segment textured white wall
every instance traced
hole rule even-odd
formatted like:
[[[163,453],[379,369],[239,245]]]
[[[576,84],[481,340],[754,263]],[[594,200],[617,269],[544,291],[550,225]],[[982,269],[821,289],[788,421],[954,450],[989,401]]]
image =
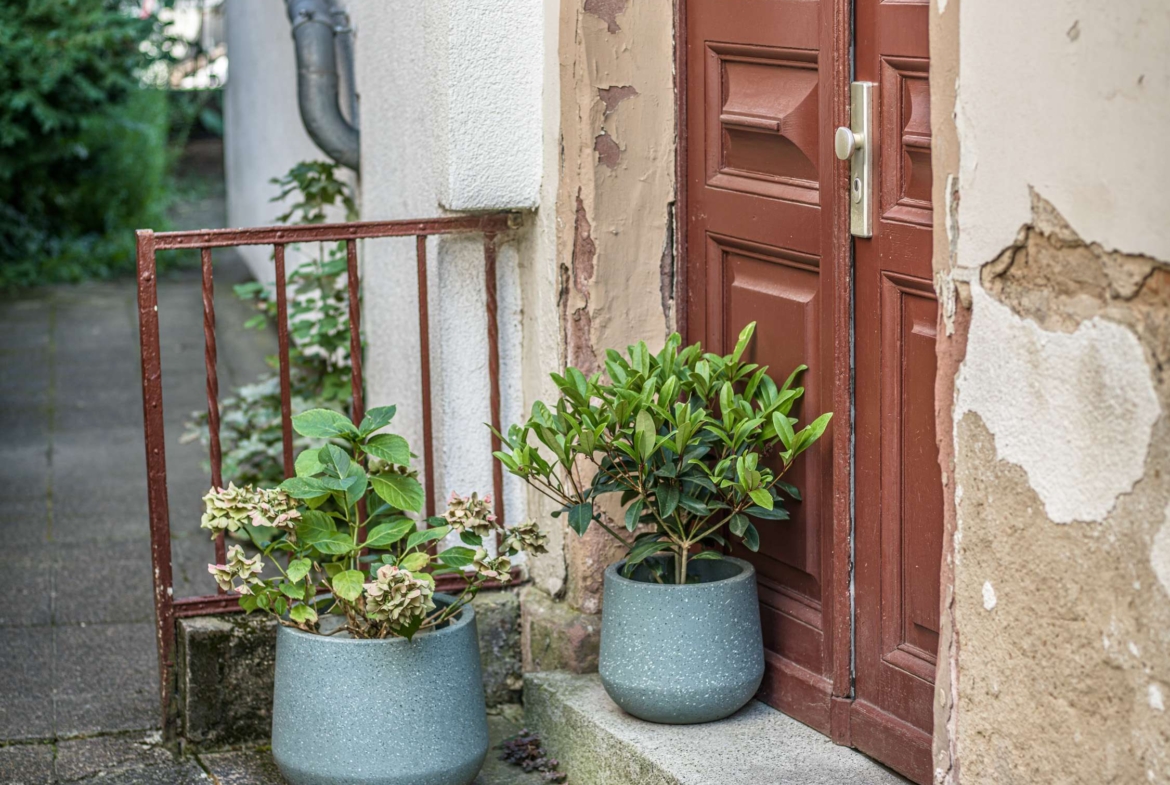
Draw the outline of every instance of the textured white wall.
[[[499,208],[532,206],[539,185],[540,123],[539,90],[535,107],[538,137],[535,144],[537,174],[521,178],[533,192],[521,197],[510,176],[516,156],[476,157],[477,171],[458,155],[451,158],[444,131],[451,94],[475,89],[477,75],[459,71],[461,80],[473,81],[457,90],[443,89],[450,62],[443,49],[463,50],[462,33],[435,36],[443,14],[422,4],[360,0],[350,3],[357,32],[357,82],[362,123],[362,219],[430,218],[445,212],[441,194],[449,193],[451,182],[472,184],[460,205]],[[491,491],[490,435],[484,424],[490,417],[482,237],[430,239],[428,249],[432,387],[437,453],[435,486],[439,512],[449,492]],[[366,371],[370,405],[397,404],[400,410],[394,426],[422,453],[416,269],[413,240],[367,241],[362,249],[364,290],[364,329],[368,342]],[[500,247],[497,281],[500,301],[502,420],[505,425],[522,417],[520,259],[515,243]],[[513,18],[512,45],[539,49],[543,19],[538,4],[528,19]],[[476,117],[458,116],[464,132],[489,138],[506,132],[498,126],[512,116],[486,113]],[[509,477],[504,500],[511,521],[526,510],[524,489]],[[497,61],[480,61],[480,77],[492,77],[514,66],[499,60],[508,53],[496,50]]]
[[[297,108],[295,58],[290,28],[282,0],[226,0],[226,35],[230,66],[225,98],[225,164],[227,187],[227,218],[230,226],[239,227],[270,225],[284,210],[269,200],[280,191],[268,181],[281,176],[299,161],[326,159],[305,132]],[[254,274],[260,280],[272,280],[271,251],[258,246],[239,249]]]
[[[541,101],[543,50],[541,31],[541,0],[432,0],[426,4],[426,51],[435,148],[435,178],[440,203],[451,210],[481,210],[537,207],[540,189],[542,126]]]
[[[956,119],[961,149],[962,229],[957,245],[961,265],[988,262],[1013,241],[1019,227],[1031,220],[1029,185],[1050,202],[1082,236],[1109,249],[1170,259],[1170,187],[1170,163],[1159,137],[1170,124],[1170,4],[1162,0],[1023,2],[1016,0],[960,2],[960,59]]]

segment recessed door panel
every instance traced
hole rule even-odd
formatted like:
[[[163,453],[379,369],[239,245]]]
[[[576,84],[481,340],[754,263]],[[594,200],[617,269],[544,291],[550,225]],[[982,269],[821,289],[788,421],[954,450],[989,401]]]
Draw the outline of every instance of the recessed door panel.
[[[710,351],[729,352],[740,329],[751,320],[758,324],[750,361],[767,364],[780,382],[800,363],[811,367],[801,381],[806,391],[798,413],[805,420],[834,409],[842,391],[839,350],[836,321],[846,248],[833,240],[833,227],[844,211],[844,170],[832,155],[832,132],[844,109],[845,79],[834,34],[837,15],[831,0],[686,0],[686,245],[688,249],[688,339],[701,340]],[[804,502],[791,505],[791,521],[756,521],[762,542],[758,553],[735,550],[757,566],[768,671],[761,697],[809,724],[829,733],[830,705],[839,666],[841,691],[848,691],[848,663],[834,659],[834,635],[847,641],[848,629],[834,627],[834,619],[847,622],[848,598],[833,586],[846,576],[834,566],[833,536],[836,470],[832,433],[801,457],[789,478],[803,491]]]

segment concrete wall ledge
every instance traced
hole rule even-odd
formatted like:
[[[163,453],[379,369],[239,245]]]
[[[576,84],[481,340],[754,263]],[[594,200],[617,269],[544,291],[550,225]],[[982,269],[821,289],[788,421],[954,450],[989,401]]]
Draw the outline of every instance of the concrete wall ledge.
[[[774,785],[788,783],[835,785],[855,782],[870,785],[901,785],[907,781],[854,750],[833,744],[828,738],[756,700],[731,717],[716,723],[686,726],[654,725],[628,716],[609,699],[597,675],[576,675],[558,672],[527,673],[523,692],[527,727],[539,732],[549,755],[558,759],[573,785],[728,785]]]

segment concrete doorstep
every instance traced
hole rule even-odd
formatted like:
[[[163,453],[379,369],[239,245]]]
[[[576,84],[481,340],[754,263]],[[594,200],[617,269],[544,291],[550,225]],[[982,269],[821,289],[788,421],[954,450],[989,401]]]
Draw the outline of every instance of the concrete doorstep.
[[[831,740],[799,722],[755,700],[725,721],[689,726],[648,724],[625,713],[607,696],[597,674],[577,675],[559,672],[544,672],[525,675],[524,699],[527,727],[539,733],[549,756],[557,758],[571,785],[793,785],[841,785],[848,782],[869,785],[903,785],[907,781],[856,751],[834,744]]]

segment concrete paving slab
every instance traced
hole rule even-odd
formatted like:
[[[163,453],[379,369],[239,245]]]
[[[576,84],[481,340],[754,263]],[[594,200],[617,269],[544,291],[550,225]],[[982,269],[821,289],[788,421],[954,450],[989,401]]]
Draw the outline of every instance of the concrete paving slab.
[[[107,731],[146,730],[159,726],[159,711],[157,693],[157,661],[153,623],[108,624],[56,627],[56,728],[60,738]]]
[[[52,599],[52,569],[48,552],[42,547],[24,558],[12,554],[21,552],[14,548],[10,548],[6,545],[0,557],[0,596],[5,599],[0,605],[0,627],[47,625],[51,623]]]
[[[120,543],[100,542],[59,542],[55,548],[53,566],[56,600],[56,624],[101,623],[151,623],[154,617],[153,588],[149,540],[142,538]]]
[[[144,736],[130,735],[120,735],[63,741],[57,744],[55,775],[60,782],[71,782],[100,775],[104,778],[129,770],[150,767],[165,769],[175,766],[176,760],[173,755]]]
[[[904,779],[856,751],[834,744],[829,738],[755,700],[731,717],[718,722],[687,726],[650,724],[628,715],[609,699],[597,674],[532,673],[525,676],[525,710],[529,727],[539,732],[545,748],[561,762],[573,785],[727,785],[837,785],[854,782],[869,785],[904,785]]]
[[[54,733],[53,694],[54,682],[52,629],[48,627],[29,627],[25,628],[5,628],[0,635],[0,740],[12,740],[50,738]]]
[[[53,782],[53,747],[49,744],[18,744],[0,747],[0,781],[9,785],[42,785]]]

